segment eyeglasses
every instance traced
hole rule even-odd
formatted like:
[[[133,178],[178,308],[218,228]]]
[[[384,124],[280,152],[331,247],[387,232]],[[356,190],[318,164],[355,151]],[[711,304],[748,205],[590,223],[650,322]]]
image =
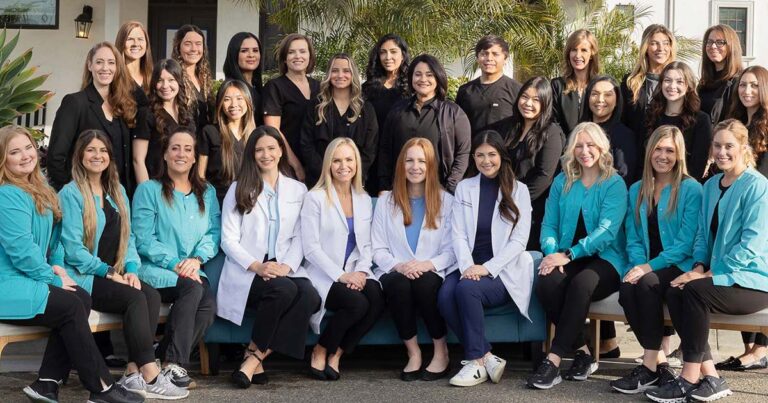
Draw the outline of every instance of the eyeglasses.
[[[712,47],[714,44],[717,49],[722,49],[726,44],[727,46],[727,41],[723,40],[707,40],[705,43],[707,48]]]

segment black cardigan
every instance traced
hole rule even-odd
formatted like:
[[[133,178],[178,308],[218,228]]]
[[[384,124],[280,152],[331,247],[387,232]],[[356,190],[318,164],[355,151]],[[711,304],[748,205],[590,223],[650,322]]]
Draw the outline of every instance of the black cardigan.
[[[648,73],[641,87],[637,102],[632,102],[633,94],[627,84],[629,74],[625,75],[622,80],[620,88],[624,104],[622,115],[622,122],[632,130],[638,137],[643,139],[647,137],[648,131],[646,125],[646,118],[648,106],[651,100],[651,96],[655,89],[658,83],[658,75]]]
[[[579,123],[579,119],[582,113],[583,95],[580,97],[578,91],[575,90],[565,94],[566,83],[564,77],[558,77],[552,80],[551,84],[553,92],[553,114],[555,119],[562,129],[563,133],[568,137],[575,126]]]
[[[338,136],[333,135],[343,132],[343,137],[348,137],[352,139],[359,150],[361,157],[363,180],[376,172],[369,173],[376,155],[378,144],[378,126],[376,114],[373,105],[369,102],[365,101],[358,117],[354,122],[346,123],[346,128],[334,127],[338,123],[332,114],[337,114],[335,103],[329,103],[324,112],[325,120],[322,124],[316,125],[318,119],[317,110],[317,99],[308,110],[301,129],[301,136],[300,141],[303,164],[306,174],[306,184],[311,187],[316,183],[320,176],[325,151],[329,143]],[[349,118],[353,111],[349,107],[343,117]]]
[[[97,129],[106,133],[113,143],[113,159],[117,167],[121,183],[125,188],[128,195],[132,194],[135,182],[132,164],[131,138],[129,129],[124,120],[116,117],[110,122],[106,117],[102,109],[103,100],[93,84],[89,84],[86,88],[81,91],[66,95],[63,99],[54,119],[49,143],[47,167],[50,184],[58,191],[71,180],[72,157],[74,152],[75,142],[82,132],[89,129]],[[116,143],[123,149],[114,149]]]
[[[737,99],[738,83],[739,77],[737,76],[727,80],[720,80],[708,86],[698,86],[697,91],[701,101],[701,110],[710,116],[710,122],[714,125],[726,119],[733,99]]]

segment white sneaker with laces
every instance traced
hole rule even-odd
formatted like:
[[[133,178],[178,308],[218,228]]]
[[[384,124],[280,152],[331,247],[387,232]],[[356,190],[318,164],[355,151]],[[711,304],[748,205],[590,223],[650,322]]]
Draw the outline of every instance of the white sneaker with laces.
[[[146,382],[142,376],[139,372],[135,372],[131,374],[124,374],[117,382],[117,384],[121,385],[127,390],[141,395],[146,398]]]
[[[146,398],[152,399],[169,400],[176,400],[186,398],[189,394],[189,390],[176,386],[167,375],[160,373],[153,384],[145,383],[146,387]]]
[[[488,373],[485,366],[478,364],[476,360],[466,360],[461,362],[463,367],[456,375],[451,378],[449,382],[451,385],[464,387],[477,385],[484,382],[488,379]]]
[[[486,356],[484,362],[484,366],[487,372],[490,379],[493,383],[498,383],[502,377],[506,364],[506,360],[500,358],[500,357],[490,354],[490,356]]]

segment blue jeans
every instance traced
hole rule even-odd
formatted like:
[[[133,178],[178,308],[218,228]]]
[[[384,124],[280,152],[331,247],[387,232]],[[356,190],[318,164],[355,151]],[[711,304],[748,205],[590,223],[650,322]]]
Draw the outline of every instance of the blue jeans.
[[[484,308],[502,305],[512,301],[501,279],[486,276],[477,281],[466,279],[460,279],[460,272],[457,270],[446,277],[438,295],[438,307],[449,328],[458,336],[464,348],[464,356],[467,361],[482,358],[487,352],[491,351],[491,344],[485,339],[484,318]]]

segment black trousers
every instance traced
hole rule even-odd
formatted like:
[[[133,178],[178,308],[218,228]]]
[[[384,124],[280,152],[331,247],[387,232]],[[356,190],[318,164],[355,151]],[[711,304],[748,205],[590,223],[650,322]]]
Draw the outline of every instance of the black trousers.
[[[586,344],[585,337],[583,330],[591,302],[606,298],[618,290],[620,278],[617,272],[610,263],[597,257],[587,257],[574,260],[564,266],[564,274],[557,269],[545,276],[539,278],[536,287],[536,293],[546,312],[548,319],[556,325],[555,335],[551,350],[555,354],[561,357]]]
[[[684,273],[678,268],[673,266],[648,273],[641,277],[636,284],[622,282],[620,286],[620,293],[619,302],[622,306],[628,321],[642,347],[647,350],[660,350],[662,341],[665,334],[663,311],[665,295],[670,286],[670,282]]]
[[[93,309],[103,312],[123,315],[123,331],[129,354],[129,360],[136,363],[140,367],[148,363],[154,362],[154,350],[153,346],[154,336],[157,326],[161,301],[159,292],[146,283],[141,282],[141,290],[100,277],[94,277],[91,297]]]
[[[168,362],[179,364],[183,367],[188,366],[192,348],[200,341],[208,327],[212,324],[216,310],[216,301],[209,288],[209,284],[207,278],[202,278],[202,284],[192,279],[179,277],[175,287],[161,288],[157,290],[161,297],[161,301],[165,303],[173,303],[168,318],[165,328],[165,334],[159,348],[161,358]]]
[[[732,315],[745,315],[757,312],[768,307],[768,293],[756,290],[744,288],[737,285],[728,287],[722,286],[715,286],[711,278],[704,278],[688,282],[683,289],[670,287],[667,291],[666,296],[669,312],[675,328],[681,339],[681,347],[684,362],[699,363],[712,359],[708,338],[710,327],[710,313],[720,313]]]
[[[72,366],[77,370],[80,379],[84,387],[91,392],[98,392],[103,389],[101,380],[108,386],[113,383],[113,379],[97,348],[91,333],[88,322],[91,300],[87,292],[81,288],[77,287],[75,292],[68,291],[55,286],[49,285],[48,301],[44,312],[28,319],[10,320],[0,320],[0,322],[20,326],[42,326],[50,328],[51,332],[44,354],[39,373],[39,378],[60,381],[67,377]]]
[[[419,278],[412,280],[400,273],[393,271],[383,275],[380,279],[386,301],[401,339],[407,340],[417,335],[417,317],[419,313],[422,318],[432,339],[439,339],[445,336],[447,332],[447,328],[438,308],[438,292],[444,280],[434,272],[423,273]]]
[[[324,307],[334,313],[329,319],[318,340],[318,344],[327,349],[329,354],[333,354],[341,347],[345,353],[351,353],[360,340],[371,328],[375,323],[384,309],[384,300],[382,290],[378,282],[368,279],[362,291],[350,290],[345,283],[335,282],[330,288]]]
[[[268,349],[299,359],[303,359],[305,350],[306,337],[309,326],[310,318],[320,307],[321,299],[309,279],[302,278],[279,277],[264,281],[258,274],[252,281],[246,307],[256,311],[256,321],[252,330],[251,339],[262,353]]]
[[[758,346],[768,346],[768,338],[765,334],[761,333],[747,332],[741,332],[742,338],[744,344],[754,344]]]

